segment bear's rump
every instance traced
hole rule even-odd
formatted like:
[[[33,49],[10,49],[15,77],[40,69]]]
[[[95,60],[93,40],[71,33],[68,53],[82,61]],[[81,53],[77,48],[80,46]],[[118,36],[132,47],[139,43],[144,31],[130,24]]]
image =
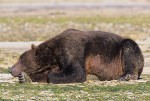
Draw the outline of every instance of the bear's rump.
[[[114,58],[114,60],[113,58],[111,62],[107,63],[105,63],[102,59],[100,55],[94,55],[96,56],[92,55],[90,55],[86,58],[85,65],[87,73],[87,74],[91,74],[95,75],[101,80],[109,80],[118,79],[123,73],[122,67],[121,60],[120,56]]]

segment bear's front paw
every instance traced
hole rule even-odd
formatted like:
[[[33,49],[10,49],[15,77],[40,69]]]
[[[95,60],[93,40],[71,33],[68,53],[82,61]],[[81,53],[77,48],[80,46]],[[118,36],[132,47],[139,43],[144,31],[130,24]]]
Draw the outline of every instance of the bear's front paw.
[[[31,83],[32,81],[30,77],[24,72],[21,72],[18,77],[18,79],[20,83]]]

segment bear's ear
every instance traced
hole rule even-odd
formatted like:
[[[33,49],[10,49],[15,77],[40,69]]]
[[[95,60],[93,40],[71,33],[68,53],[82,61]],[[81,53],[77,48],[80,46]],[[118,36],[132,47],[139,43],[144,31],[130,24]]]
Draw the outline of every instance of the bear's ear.
[[[33,44],[31,46],[32,51],[33,50],[35,50],[37,46]]]

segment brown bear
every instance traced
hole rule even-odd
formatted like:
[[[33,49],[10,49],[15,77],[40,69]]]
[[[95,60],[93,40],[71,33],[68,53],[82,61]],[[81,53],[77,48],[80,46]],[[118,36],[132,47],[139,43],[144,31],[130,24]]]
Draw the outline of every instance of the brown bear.
[[[107,32],[97,31],[81,31],[74,29],[67,29],[60,34],[51,39],[44,42],[37,46],[32,45],[32,48],[21,55],[18,62],[12,66],[10,70],[12,75],[16,77],[23,71],[29,75],[33,81],[38,82],[45,82],[58,84],[63,83],[74,83],[74,82],[78,83],[85,82],[87,74],[92,74],[97,76],[101,80],[128,80],[132,79],[135,80],[139,79],[143,69],[144,63],[144,59],[141,51],[138,45],[132,40],[123,38],[115,34]],[[52,70],[55,69],[57,70]]]

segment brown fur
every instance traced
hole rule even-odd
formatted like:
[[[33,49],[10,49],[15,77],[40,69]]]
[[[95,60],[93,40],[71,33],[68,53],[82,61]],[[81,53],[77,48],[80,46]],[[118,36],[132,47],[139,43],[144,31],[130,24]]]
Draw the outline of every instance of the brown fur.
[[[51,68],[53,69],[42,72],[40,71],[38,72],[33,74],[29,74],[29,76],[33,82],[40,82],[47,83],[48,77],[48,73],[51,72],[57,72],[61,70],[59,69],[58,65],[54,65],[50,67],[53,67]]]
[[[118,79],[122,80],[139,79],[143,69],[144,63],[144,59],[141,51],[137,44],[133,40],[129,39],[125,39],[119,36],[112,33],[99,31],[81,31],[74,29],[67,29],[60,34],[55,37],[44,42],[37,46],[31,45],[32,49],[25,52],[20,56],[19,60],[16,64],[12,66],[11,70],[12,76],[17,76],[23,71],[32,77],[34,81],[46,81],[47,78],[49,83],[53,83],[57,84],[64,83],[85,82],[87,74],[93,74],[97,76],[101,80],[109,80]]]
[[[100,80],[107,80],[118,79],[120,75],[123,75],[121,62],[120,59],[120,54],[117,58],[116,56],[114,60],[113,58],[113,61],[108,64],[103,62],[101,59],[100,55],[96,55],[96,56],[91,55],[86,58],[86,63],[85,63],[87,74],[92,74],[96,75],[99,79]]]

